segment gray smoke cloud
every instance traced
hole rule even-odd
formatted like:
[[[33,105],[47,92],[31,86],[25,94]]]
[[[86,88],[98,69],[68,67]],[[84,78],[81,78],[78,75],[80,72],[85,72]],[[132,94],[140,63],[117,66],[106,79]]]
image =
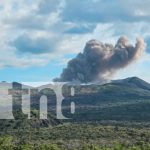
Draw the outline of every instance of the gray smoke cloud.
[[[60,76],[61,77],[53,80],[56,81],[65,82],[70,81],[76,81],[84,83],[96,81],[102,81],[106,80],[112,76],[117,70],[125,67],[141,56],[144,51],[145,47],[145,44],[143,39],[141,38],[137,38],[135,46],[131,45],[126,37],[120,37],[115,46],[111,44],[103,44],[103,43],[96,40],[91,40],[87,42],[85,47],[83,53],[79,53],[76,57],[69,61],[67,67],[65,68]]]

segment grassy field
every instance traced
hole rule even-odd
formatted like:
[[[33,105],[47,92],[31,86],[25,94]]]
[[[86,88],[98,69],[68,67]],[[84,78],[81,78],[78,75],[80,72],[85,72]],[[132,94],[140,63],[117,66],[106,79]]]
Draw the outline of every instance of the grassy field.
[[[55,150],[59,149],[66,150],[75,150],[79,149],[92,150],[110,149],[115,150],[130,149],[149,150],[150,148],[150,126],[148,125],[143,128],[143,127],[142,123],[135,127],[132,123],[127,126],[121,125],[100,125],[100,123],[65,123],[55,126],[50,126],[46,128],[34,128],[28,130],[26,129],[8,130],[4,132],[1,132],[1,137],[0,141],[1,149],[5,149],[4,147],[9,147],[7,148],[6,149],[38,149],[45,150],[50,149]]]

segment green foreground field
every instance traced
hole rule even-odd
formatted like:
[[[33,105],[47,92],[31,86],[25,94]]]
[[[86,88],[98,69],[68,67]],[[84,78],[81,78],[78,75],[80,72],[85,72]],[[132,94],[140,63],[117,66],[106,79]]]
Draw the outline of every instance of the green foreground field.
[[[29,130],[22,129],[12,130],[8,130],[4,132],[1,132],[0,145],[0,149],[3,150],[7,149],[8,150],[64,150],[129,150],[150,150],[150,128],[149,126],[142,128],[143,124],[136,127],[132,127],[132,125],[127,126],[107,125],[100,125],[100,123],[82,123],[78,124],[74,123],[65,123],[55,126],[50,126],[46,128],[37,128]]]

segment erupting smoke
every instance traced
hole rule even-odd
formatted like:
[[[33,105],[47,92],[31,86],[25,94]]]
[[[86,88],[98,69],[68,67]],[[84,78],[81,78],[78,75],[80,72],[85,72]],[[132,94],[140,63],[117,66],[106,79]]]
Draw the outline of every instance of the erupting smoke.
[[[139,38],[137,40],[135,47],[130,44],[129,43],[127,38],[125,37],[120,37],[116,45],[114,46],[110,44],[103,44],[103,43],[96,40],[91,40],[87,42],[85,47],[83,53],[79,53],[76,57],[68,62],[67,68],[64,69],[60,77],[60,78],[54,80],[57,81],[63,82],[70,81],[77,81],[86,83],[87,82],[97,81],[102,81],[107,79],[116,71],[121,68],[125,67],[132,62],[140,57],[143,52],[145,48],[145,44],[143,39]]]

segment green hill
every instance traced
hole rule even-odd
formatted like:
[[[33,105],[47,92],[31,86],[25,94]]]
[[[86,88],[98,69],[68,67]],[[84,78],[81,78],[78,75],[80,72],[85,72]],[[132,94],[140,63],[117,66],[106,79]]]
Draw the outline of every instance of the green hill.
[[[64,102],[64,114],[69,117],[73,118],[74,121],[98,121],[107,120],[128,121],[150,121],[150,84],[136,77],[131,77],[133,78],[129,78],[122,80],[118,80],[107,83],[102,85],[98,84],[82,85],[74,85],[75,90],[75,94],[76,93],[74,97],[68,96],[66,96],[66,98]],[[75,102],[76,106],[76,113],[73,115],[70,114],[70,108],[69,106],[71,101]],[[65,106],[68,106],[68,108],[66,107]]]

